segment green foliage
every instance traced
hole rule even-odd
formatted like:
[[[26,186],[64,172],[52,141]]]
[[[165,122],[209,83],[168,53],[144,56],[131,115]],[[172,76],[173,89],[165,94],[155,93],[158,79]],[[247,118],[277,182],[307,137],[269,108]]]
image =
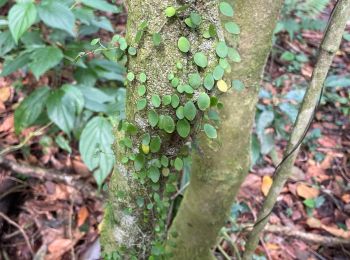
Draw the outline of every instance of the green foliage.
[[[110,32],[114,31],[112,25],[103,13],[95,14],[96,10],[117,13],[121,11],[119,7],[104,0],[84,0],[74,5],[72,1],[60,1],[46,0],[40,1],[22,0],[16,2],[0,1],[0,6],[8,5],[9,11],[0,28],[0,56],[4,61],[0,76],[8,76],[20,70],[25,73],[32,73],[38,81],[34,91],[30,92],[24,89],[28,94],[15,110],[15,128],[17,135],[26,128],[36,125],[45,125],[52,122],[52,129],[59,129],[63,131],[64,135],[56,131],[54,139],[59,147],[71,154],[70,143],[72,139],[80,140],[80,151],[84,162],[93,173],[99,187],[113,168],[114,156],[111,147],[113,140],[112,127],[107,117],[114,116],[113,124],[125,117],[125,89],[116,87],[124,81],[124,68],[125,56],[122,50],[127,50],[128,46],[124,38],[118,36],[112,37],[116,42],[104,43],[98,38],[89,39],[89,35],[93,35],[101,29]],[[48,86],[40,86],[38,80],[45,76],[52,85]],[[73,76],[67,78],[67,74],[64,70],[68,67],[73,72]],[[136,48],[128,48],[129,55],[136,55]],[[140,95],[146,92],[145,88],[139,91]],[[114,85],[114,87],[98,88],[102,86]],[[55,77],[49,71],[55,70]],[[65,75],[62,80],[59,75]],[[140,76],[142,82],[145,76]],[[98,117],[95,113],[100,113]]]
[[[182,37],[179,38],[178,43],[178,47],[180,51],[185,53],[189,52],[190,48],[190,43],[187,38],[182,36]]]

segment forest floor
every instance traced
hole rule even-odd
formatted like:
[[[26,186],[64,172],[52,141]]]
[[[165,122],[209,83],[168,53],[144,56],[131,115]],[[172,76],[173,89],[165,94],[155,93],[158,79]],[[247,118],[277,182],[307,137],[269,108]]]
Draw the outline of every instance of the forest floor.
[[[72,143],[72,153],[70,154],[51,144],[50,133],[43,129],[32,127],[23,132],[21,136],[16,136],[14,128],[14,110],[22,97],[20,91],[16,91],[13,76],[0,78],[0,147],[11,149],[1,163],[14,171],[0,168],[0,259],[32,259],[33,251],[37,252],[35,256],[47,255],[45,259],[77,259],[93,247],[99,236],[99,224],[102,220],[104,191],[98,192],[93,177],[80,158],[76,143]],[[292,177],[288,182],[278,200],[270,219],[268,228],[262,236],[256,259],[350,259],[350,131],[349,84],[344,87],[335,87],[326,91],[298,158]],[[284,101],[285,95],[293,90],[295,85],[302,85],[310,79],[316,56],[316,51],[322,39],[322,31],[301,30],[299,36],[291,40],[287,33],[279,33],[268,62],[262,87],[268,95],[261,95],[260,106],[275,108]],[[219,259],[233,259],[237,250],[242,251],[249,227],[254,221],[271,184],[274,168],[281,159],[287,141],[275,134],[275,152],[264,155],[258,164],[254,166],[243,185],[232,211],[231,217],[224,229],[216,250]],[[344,40],[332,64],[332,74],[345,75],[350,73],[350,42]],[[307,61],[295,63],[280,57],[283,52],[302,53],[308,57]],[[23,85],[36,84],[33,75],[17,73],[16,77],[22,78]],[[325,12],[318,19],[328,20],[329,12]],[[265,129],[268,134],[276,131],[272,126]],[[286,131],[290,130],[291,124],[282,125]],[[46,169],[41,171],[33,169],[34,166]],[[22,175],[14,174],[22,171]],[[125,24],[115,24],[120,27]],[[18,163],[13,165],[12,160]]]

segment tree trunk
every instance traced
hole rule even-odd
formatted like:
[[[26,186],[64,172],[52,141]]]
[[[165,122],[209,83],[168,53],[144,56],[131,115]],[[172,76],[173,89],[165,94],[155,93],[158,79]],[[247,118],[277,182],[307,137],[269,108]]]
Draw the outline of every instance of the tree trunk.
[[[271,46],[272,34],[282,2],[274,0],[254,0],[250,1],[243,0],[229,1],[234,6],[235,14],[233,21],[239,25],[241,30],[240,37],[232,38],[226,33],[226,40],[232,47],[236,45],[243,61],[232,65],[232,71],[225,81],[240,80],[246,85],[242,92],[232,89],[221,98],[224,108],[220,110],[221,124],[218,131],[218,140],[209,141],[204,134],[199,134],[196,141],[200,151],[192,153],[193,163],[190,183],[168,236],[170,242],[167,248],[173,257],[172,259],[214,259],[210,249],[215,243],[219,230],[223,226],[236,194],[250,167],[250,139],[258,97],[259,87],[263,69]],[[227,18],[220,17],[222,22],[226,22]]]
[[[161,176],[159,181],[155,183],[148,178],[142,179],[141,174],[143,170],[137,172],[132,161],[132,155],[144,155],[148,164],[153,159],[160,159],[160,155],[166,155],[172,163],[176,157],[182,155],[182,150],[189,138],[184,139],[175,133],[169,134],[157,128],[152,128],[149,123],[147,114],[149,110],[155,109],[159,115],[169,115],[175,118],[175,110],[170,106],[154,107],[150,101],[153,94],[161,96],[175,94],[175,92],[168,79],[169,74],[174,73],[182,83],[187,81],[187,75],[198,71],[197,67],[192,61],[192,54],[201,51],[205,52],[208,58],[208,68],[217,62],[215,51],[216,38],[207,39],[202,37],[202,33],[208,28],[208,23],[204,22],[198,29],[200,33],[193,33],[183,21],[181,12],[177,17],[167,18],[163,11],[170,6],[180,7],[176,1],[165,0],[127,0],[128,11],[127,34],[126,38],[129,45],[137,48],[137,54],[133,56],[128,55],[128,71],[134,73],[136,79],[127,83],[127,105],[126,112],[127,122],[133,124],[138,128],[138,132],[130,137],[132,144],[131,149],[127,149],[119,142],[125,140],[126,131],[115,131],[118,142],[115,146],[115,150],[117,157],[116,167],[109,184],[109,198],[106,204],[105,215],[102,225],[101,240],[103,250],[106,256],[117,255],[123,259],[145,259],[152,254],[158,255],[162,253],[161,243],[165,240],[167,215],[170,195],[166,188],[178,180],[179,173],[175,171],[173,166],[169,166],[170,172],[168,177]],[[189,10],[198,12],[202,17],[203,21],[210,21],[216,25],[218,34],[220,34],[220,24],[216,24],[218,20],[217,1],[206,1],[185,1],[189,6],[184,12],[189,16]],[[158,135],[161,139],[161,148],[159,152],[146,154],[140,148],[144,133],[148,133],[153,137]],[[136,108],[136,103],[140,99],[138,95],[139,77],[140,73],[145,73],[147,77],[146,87],[147,107],[139,112]],[[185,54],[179,51],[177,42],[180,36],[185,36],[191,41],[191,53]],[[161,46],[155,47],[151,37],[155,33],[160,33],[162,40]],[[143,30],[143,34],[139,43],[135,42],[135,37],[139,37],[141,22],[147,22],[148,26]],[[189,98],[179,94],[181,104],[185,103]],[[181,70],[175,67],[178,61],[184,66]],[[193,126],[191,132],[196,131]],[[129,158],[127,164],[125,158]],[[152,209],[147,207],[153,205]]]

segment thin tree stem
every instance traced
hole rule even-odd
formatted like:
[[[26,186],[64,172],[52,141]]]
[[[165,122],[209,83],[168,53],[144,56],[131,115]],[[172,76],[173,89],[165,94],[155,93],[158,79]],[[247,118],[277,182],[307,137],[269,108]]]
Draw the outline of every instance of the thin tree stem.
[[[285,183],[292,173],[292,169],[299,149],[300,142],[303,138],[305,131],[313,118],[317,104],[323,89],[323,85],[334,56],[339,47],[346,22],[350,16],[350,0],[338,0],[330,18],[326,32],[320,48],[317,62],[313,72],[311,81],[306,93],[302,104],[289,141],[286,152],[286,158],[276,171],[273,184],[263,205],[259,213],[258,219],[248,238],[243,259],[250,260],[258,244],[260,234],[264,228],[268,221],[268,217],[272,210],[276,201],[277,197],[280,193]]]

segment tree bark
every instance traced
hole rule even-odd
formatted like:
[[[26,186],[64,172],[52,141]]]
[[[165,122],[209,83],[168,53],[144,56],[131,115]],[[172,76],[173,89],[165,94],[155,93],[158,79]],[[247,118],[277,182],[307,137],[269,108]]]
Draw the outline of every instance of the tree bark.
[[[208,67],[212,66],[217,60],[215,52],[216,39],[206,39],[201,36],[208,24],[198,29],[200,33],[194,34],[185,24],[183,20],[175,17],[167,18],[163,11],[170,6],[180,7],[179,2],[172,0],[128,0],[126,3],[128,11],[127,33],[126,37],[128,44],[137,48],[137,56],[128,56],[127,70],[136,75],[136,80],[127,83],[127,104],[126,113],[127,121],[135,125],[139,130],[137,134],[131,137],[133,145],[131,152],[138,155],[142,134],[147,133],[160,136],[162,140],[160,155],[165,155],[169,158],[175,158],[189,139],[181,139],[177,134],[167,134],[151,127],[147,120],[147,110],[156,109],[159,115],[171,115],[175,119],[175,110],[168,106],[163,106],[155,109],[149,102],[153,93],[161,96],[174,93],[174,89],[169,82],[168,75],[176,72],[176,63],[180,61],[183,66],[182,72],[178,76],[182,82],[187,80],[187,74],[197,72],[197,66],[190,62],[193,58],[191,54],[182,54],[177,47],[177,42],[180,36],[187,36],[191,42],[191,53],[202,51],[206,53],[208,58]],[[120,161],[126,156],[130,156],[130,152],[121,147],[120,143],[116,143],[115,148],[117,163],[109,184],[109,197],[105,209],[105,216],[102,224],[101,241],[104,253],[108,255],[114,254],[124,259],[146,259],[151,253],[152,246],[155,242],[161,242],[161,238],[166,239],[164,230],[160,233],[156,231],[160,219],[164,225],[164,212],[160,213],[156,211],[155,206],[151,211],[137,205],[137,199],[142,197],[145,201],[145,205],[150,202],[154,203],[153,194],[158,193],[164,203],[170,196],[164,195],[167,178],[161,176],[157,191],[149,180],[143,184],[135,178],[135,169],[132,162],[124,164]],[[188,10],[194,10],[202,16],[203,20],[207,20],[213,23],[218,23],[218,12],[216,7],[217,1],[202,1],[184,1],[180,4],[188,4]],[[136,103],[138,99],[137,88],[141,83],[137,81],[138,75],[143,72],[147,77],[147,91],[146,95],[148,102],[146,109],[137,112]],[[145,20],[148,24],[141,40],[137,45],[134,40],[141,24]],[[158,48],[153,45],[152,37],[153,33],[160,33],[162,37],[162,43]],[[116,139],[120,140],[124,138],[123,132],[116,131]],[[219,34],[221,25],[217,24]],[[181,103],[187,99],[182,96]],[[189,12],[185,10],[187,17]]]
[[[241,32],[239,37],[233,38],[225,34],[226,41],[232,46],[238,48],[242,61],[233,65],[231,74],[225,78],[230,82],[234,79],[241,80],[245,86],[244,91],[231,90],[220,98],[225,107],[220,112],[221,124],[218,131],[218,140],[209,141],[204,134],[200,133],[195,141],[200,152],[194,151],[192,155],[193,163],[190,184],[186,191],[178,213],[168,235],[168,244],[167,249],[174,259],[215,259],[210,249],[215,244],[218,233],[225,221],[234,200],[236,194],[250,167],[250,139],[258,97],[259,87],[263,69],[271,46],[272,34],[282,2],[274,0],[238,0],[234,1],[230,0],[229,3],[234,6],[235,14],[233,21],[240,26]],[[227,18],[220,17],[222,22],[226,22]]]
[[[275,174],[272,187],[271,187],[258,216],[258,220],[248,238],[243,259],[250,260],[258,244],[260,233],[268,222],[268,218],[281,191],[287,180],[292,175],[292,170],[300,145],[299,141],[303,138],[305,130],[313,118],[317,103],[320,97],[322,91],[323,85],[334,56],[339,47],[344,29],[347,21],[350,15],[350,0],[338,0],[335,8],[333,12],[321,46],[317,62],[314,69],[311,81],[306,93],[302,104],[299,110],[298,116],[293,128],[285,154],[290,155],[278,168]],[[294,152],[290,154],[293,150]]]

